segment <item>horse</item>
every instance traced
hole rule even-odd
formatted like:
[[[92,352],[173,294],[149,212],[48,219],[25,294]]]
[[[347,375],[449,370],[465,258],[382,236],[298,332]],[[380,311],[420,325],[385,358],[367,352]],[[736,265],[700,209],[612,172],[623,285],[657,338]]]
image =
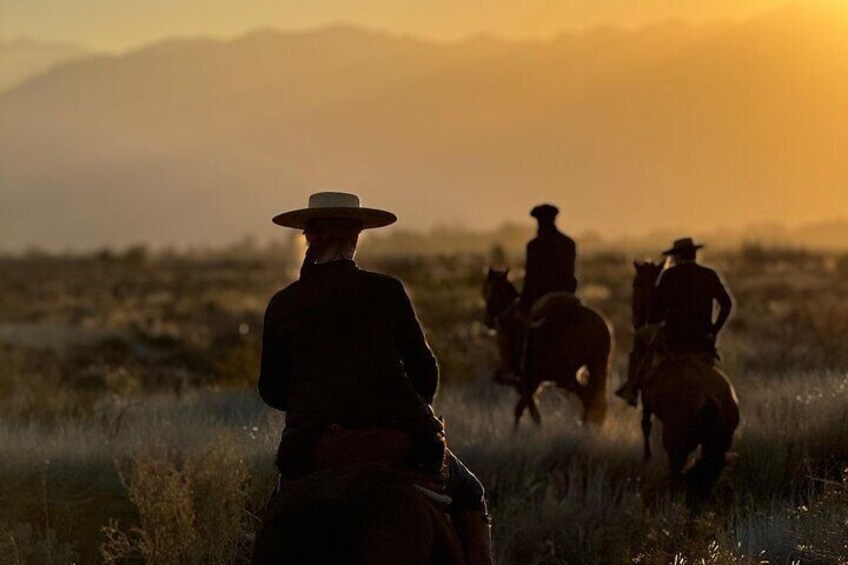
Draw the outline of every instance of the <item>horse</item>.
[[[464,565],[465,561],[459,540],[444,510],[429,498],[402,473],[386,465],[370,463],[317,471],[300,478],[284,482],[268,503],[254,547],[253,565],[304,565],[318,563],[350,563],[360,565],[393,565],[400,562],[416,565]]]
[[[549,382],[577,396],[583,407],[582,421],[587,424],[602,425],[606,412],[606,390],[613,346],[611,327],[597,312],[578,303],[565,315],[551,314],[532,334],[531,346],[523,363],[524,351],[528,325],[519,311],[519,293],[508,279],[508,271],[489,269],[483,291],[486,307],[485,324],[495,331],[502,365],[496,374],[495,380],[515,387],[520,396],[514,411],[514,425],[516,429],[525,410],[529,409],[532,418],[537,425],[541,425],[541,417],[535,402],[535,396],[543,383]],[[585,380],[578,377],[582,371],[586,371]]]
[[[663,352],[663,333],[653,309],[654,291],[662,269],[661,264],[635,262],[632,308],[635,337],[628,370],[629,378],[640,378],[642,394],[642,427],[644,443],[644,460],[649,461],[652,456],[650,441],[653,414],[663,423],[662,443],[667,454],[671,475],[676,478],[686,478],[689,485],[689,500],[695,502],[703,499],[710,493],[726,463],[727,455],[740,419],[736,393],[728,377],[715,366],[714,360],[700,354],[680,354]],[[700,445],[702,453],[691,469],[686,468],[689,457]]]

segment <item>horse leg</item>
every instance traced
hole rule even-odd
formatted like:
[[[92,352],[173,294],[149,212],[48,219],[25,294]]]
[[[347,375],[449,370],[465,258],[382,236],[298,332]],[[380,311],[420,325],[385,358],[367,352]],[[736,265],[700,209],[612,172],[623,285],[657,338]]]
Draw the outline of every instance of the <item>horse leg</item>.
[[[520,397],[516,405],[514,415],[514,431],[518,429],[520,419],[525,410],[529,408],[532,419],[537,426],[541,426],[541,416],[535,403],[534,396],[539,387],[521,386],[519,390]]]
[[[696,446],[690,444],[687,438],[687,432],[680,423],[664,422],[663,429],[663,445],[668,456],[669,465],[672,476],[677,478],[681,477],[689,456]]]
[[[686,501],[694,516],[699,514],[705,504],[709,499],[713,489],[725,465],[725,459],[726,449],[716,449],[706,444],[702,446],[702,454],[692,469],[686,475],[687,482]]]
[[[650,438],[652,427],[652,415],[649,408],[643,404],[643,409],[641,425],[644,439],[644,461],[647,462],[651,460],[652,456]]]
[[[687,476],[689,487],[687,494],[687,501],[694,514],[698,513],[703,505],[708,499],[726,464],[726,455],[732,445],[733,435],[733,429],[722,425],[723,423],[717,416],[714,411],[707,409],[705,416],[706,421],[703,427],[701,456]]]
[[[518,430],[520,420],[524,412],[527,407],[527,403],[524,394],[521,394],[517,403],[514,410],[514,423],[513,430],[514,432]]]

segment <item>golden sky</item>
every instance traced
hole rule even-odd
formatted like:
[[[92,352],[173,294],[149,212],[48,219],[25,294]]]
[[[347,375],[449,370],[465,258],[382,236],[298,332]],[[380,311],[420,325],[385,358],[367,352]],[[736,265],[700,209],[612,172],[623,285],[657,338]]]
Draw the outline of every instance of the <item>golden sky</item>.
[[[348,23],[386,30],[448,40],[483,32],[514,38],[545,37],[561,32],[604,24],[635,26],[671,18],[699,21],[745,18],[784,4],[786,0],[426,0],[183,0],[1,0],[0,5],[0,39],[27,37],[35,39],[72,41],[94,48],[113,50],[126,49],[167,36],[204,35],[234,35],[256,27],[269,26],[287,29],[312,27],[334,23]]]

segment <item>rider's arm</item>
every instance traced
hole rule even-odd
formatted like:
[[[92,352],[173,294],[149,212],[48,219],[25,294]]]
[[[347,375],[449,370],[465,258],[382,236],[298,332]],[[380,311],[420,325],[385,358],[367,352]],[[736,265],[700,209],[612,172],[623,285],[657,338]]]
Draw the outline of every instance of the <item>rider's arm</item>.
[[[410,300],[402,284],[398,281],[394,281],[397,285],[394,290],[396,294],[396,313],[395,334],[405,370],[415,392],[425,400],[428,404],[432,403],[437,389],[439,376],[437,362],[427,342]]]
[[[567,266],[567,275],[569,279],[569,286],[568,290],[571,292],[576,292],[577,283],[576,274],[576,262],[577,250],[575,241],[568,237],[566,239],[565,254],[564,258]]]
[[[285,363],[284,343],[279,339],[277,328],[279,317],[276,301],[272,299],[267,308],[264,320],[258,389],[260,395],[264,402],[270,406],[283,411],[287,410],[287,394],[289,389],[290,379]]]
[[[719,333],[724,326],[732,311],[733,305],[733,299],[720,277],[716,273],[714,276],[714,298],[719,306],[719,310],[716,321],[713,325],[715,336]]]

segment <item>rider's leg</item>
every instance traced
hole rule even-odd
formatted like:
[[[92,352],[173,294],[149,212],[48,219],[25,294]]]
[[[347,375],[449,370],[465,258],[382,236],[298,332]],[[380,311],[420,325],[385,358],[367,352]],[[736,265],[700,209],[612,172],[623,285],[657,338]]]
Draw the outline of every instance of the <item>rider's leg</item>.
[[[635,350],[636,346],[634,343],[634,351],[631,352],[629,357],[628,376],[627,382],[614,393],[625,400],[629,404],[634,407],[637,406],[640,387],[640,376],[642,372],[639,365],[643,362],[644,356],[644,352]]]
[[[491,538],[491,518],[488,513],[483,486],[473,473],[465,467],[453,453],[448,450],[447,459],[449,467],[449,476],[445,491],[453,500],[448,509],[468,565],[492,565]]]

